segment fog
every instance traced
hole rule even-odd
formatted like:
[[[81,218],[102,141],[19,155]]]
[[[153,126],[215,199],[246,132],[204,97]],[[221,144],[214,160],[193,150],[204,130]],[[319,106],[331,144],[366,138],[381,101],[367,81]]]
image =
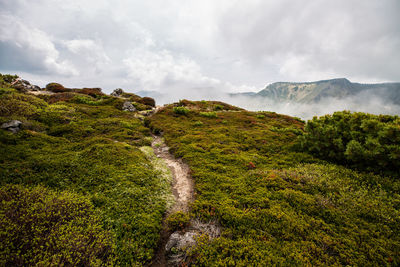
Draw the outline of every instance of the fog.
[[[213,88],[205,88],[201,89],[187,91],[178,90],[171,92],[167,95],[163,94],[148,94],[156,99],[158,105],[163,105],[179,101],[180,99],[199,100],[216,100],[221,101],[252,111],[270,111],[292,116],[298,117],[304,120],[312,119],[315,116],[320,116],[334,113],[332,112],[346,110],[370,113],[379,115],[380,114],[400,115],[400,106],[388,101],[389,97],[385,95],[379,95],[375,92],[367,91],[355,95],[340,99],[331,97],[323,99],[317,103],[278,102],[267,98],[259,97],[237,96],[231,96],[225,93],[221,93]]]

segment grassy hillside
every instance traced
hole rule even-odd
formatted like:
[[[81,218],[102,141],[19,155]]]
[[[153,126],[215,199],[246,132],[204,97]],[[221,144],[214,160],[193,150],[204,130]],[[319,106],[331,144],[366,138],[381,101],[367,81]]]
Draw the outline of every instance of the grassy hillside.
[[[20,93],[12,89],[2,88],[0,92],[0,124],[16,118],[22,122],[22,130],[16,134],[0,129],[0,184],[3,188],[0,195],[9,195],[13,188],[6,184],[19,184],[32,191],[25,194],[49,194],[35,186],[50,189],[52,198],[63,201],[65,194],[74,193],[88,205],[86,209],[97,216],[89,216],[87,224],[101,225],[113,245],[109,247],[107,257],[96,257],[102,262],[114,262],[118,265],[141,265],[151,259],[158,241],[162,218],[166,206],[164,194],[169,190],[169,185],[159,173],[155,171],[139,148],[151,142],[150,132],[133,113],[119,110],[121,99],[115,97],[103,96],[92,97],[88,95],[69,92],[67,97],[62,93],[41,98],[31,95]],[[22,239],[15,238],[9,233],[2,230],[1,239],[7,250],[1,252],[2,258],[0,265],[25,265],[32,262],[29,255],[32,251],[42,251],[37,257],[38,261],[45,259],[45,265],[50,261],[48,257],[52,248],[52,243],[47,242],[38,250],[35,244],[25,244]],[[7,199],[17,205],[12,205],[2,201],[1,208],[2,229],[13,229],[13,214],[21,214],[14,207],[22,205],[21,201],[31,201],[20,199]],[[55,243],[70,238],[70,233],[61,230],[60,225],[56,224],[53,230]],[[76,260],[86,254],[74,254],[68,258],[63,257],[55,259],[55,263],[76,264]],[[65,220],[70,225],[79,225],[75,216],[61,215],[60,220]],[[94,235],[88,248],[98,243],[101,236]],[[22,238],[33,238],[33,234]],[[92,261],[96,266],[99,261]],[[35,203],[27,203],[35,207]]]
[[[400,180],[397,175],[398,139],[398,117],[376,117],[355,113],[355,118],[368,118],[367,123],[361,123],[345,112],[312,121],[307,124],[296,118],[269,112],[250,112],[221,102],[184,100],[162,108],[155,114],[144,119],[138,112],[122,111],[125,101],[130,100],[137,110],[150,109],[154,102],[126,92],[117,97],[105,95],[95,88],[69,89],[54,83],[47,90],[35,95],[10,88],[14,76],[0,76],[0,124],[14,120],[22,121],[21,129],[16,134],[1,128],[0,133],[0,266],[44,265],[143,266],[151,263],[159,238],[171,188],[170,182],[159,168],[155,169],[151,161],[156,161],[148,146],[152,141],[151,132],[163,135],[172,153],[188,164],[195,183],[195,199],[191,207],[190,217],[205,224],[210,221],[222,228],[222,235],[212,240],[205,233],[197,241],[197,246],[188,252],[187,264],[198,266],[218,266],[315,265],[400,266]],[[372,157],[376,141],[390,153],[390,172],[361,172],[371,170],[359,156]],[[376,165],[385,169],[385,153],[381,153]],[[342,141],[342,150],[336,150],[338,141],[331,142],[329,134]],[[321,149],[336,149],[333,153],[319,153]],[[185,226],[189,222],[186,214],[180,214]],[[375,126],[384,130],[376,132],[369,126]],[[168,225],[179,222],[169,218]]]
[[[181,157],[188,162],[195,180],[197,196],[192,208],[192,215],[205,221],[217,220],[223,228],[222,236],[211,241],[205,236],[201,239],[200,244],[192,253],[192,262],[200,266],[299,265],[398,265],[400,261],[400,180],[359,172],[318,160],[305,153],[295,151],[297,137],[302,134],[304,123],[290,117],[268,112],[231,111],[228,107],[218,111],[211,105],[204,107],[204,102],[194,102],[182,101],[175,106],[171,105],[149,119],[146,123],[156,132],[162,132],[175,155]]]

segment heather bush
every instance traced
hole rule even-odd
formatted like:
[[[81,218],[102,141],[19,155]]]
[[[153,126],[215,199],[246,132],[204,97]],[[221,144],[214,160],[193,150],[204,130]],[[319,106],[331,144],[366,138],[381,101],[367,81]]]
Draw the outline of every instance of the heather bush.
[[[48,97],[46,100],[49,104],[51,104],[63,101],[68,101],[74,98],[76,94],[71,92],[62,92],[64,93],[60,93],[54,94]]]
[[[66,88],[62,85],[58,83],[50,83],[46,85],[46,90],[51,92],[58,93],[71,91],[71,89]]]
[[[0,222],[1,228],[0,239],[0,266],[31,266],[35,265],[48,266],[95,266],[111,264],[115,260],[113,235],[101,227],[100,219],[89,200],[78,195],[65,192],[59,194],[40,186],[29,190],[20,185],[6,185],[0,188]]]
[[[155,100],[153,98],[149,97],[144,97],[140,100],[138,101],[143,104],[151,107],[155,107]]]
[[[102,89],[100,88],[85,88],[81,89],[79,89],[75,92],[82,94],[85,94],[95,98],[100,96],[104,96],[104,93],[102,93]]]

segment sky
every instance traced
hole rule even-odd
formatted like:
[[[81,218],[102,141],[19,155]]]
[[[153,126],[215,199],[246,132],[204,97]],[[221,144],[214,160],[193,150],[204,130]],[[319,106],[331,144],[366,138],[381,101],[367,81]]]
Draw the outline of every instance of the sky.
[[[311,81],[345,77],[352,81],[366,83],[400,81],[400,0],[250,0],[243,1],[235,0],[143,0],[0,0],[0,72],[17,74],[41,86],[53,81],[59,82],[68,87],[101,87],[107,94],[116,88],[122,88],[129,92],[145,91],[156,91],[172,95],[179,94],[188,97],[195,95],[213,95],[223,92],[259,91],[269,83],[281,81]]]

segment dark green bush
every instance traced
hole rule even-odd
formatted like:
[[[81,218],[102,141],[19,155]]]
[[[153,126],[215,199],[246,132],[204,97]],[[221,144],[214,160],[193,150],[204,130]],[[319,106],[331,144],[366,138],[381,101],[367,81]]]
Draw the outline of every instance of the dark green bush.
[[[94,266],[110,264],[114,261],[114,251],[113,238],[110,232],[103,230],[100,224],[100,220],[89,200],[71,193],[64,193],[58,194],[40,186],[32,189],[27,189],[19,185],[7,185],[0,188],[0,223],[1,227],[0,238],[0,266],[32,266],[36,265],[45,266]]]
[[[345,164],[364,170],[378,172],[391,173],[400,174],[400,120],[398,116],[380,115],[375,115],[357,112],[353,113],[346,111],[341,112],[336,112],[332,115],[326,115],[318,118],[316,117],[306,123],[305,132],[300,138],[300,142],[302,149],[324,159],[330,160],[338,163]]]

